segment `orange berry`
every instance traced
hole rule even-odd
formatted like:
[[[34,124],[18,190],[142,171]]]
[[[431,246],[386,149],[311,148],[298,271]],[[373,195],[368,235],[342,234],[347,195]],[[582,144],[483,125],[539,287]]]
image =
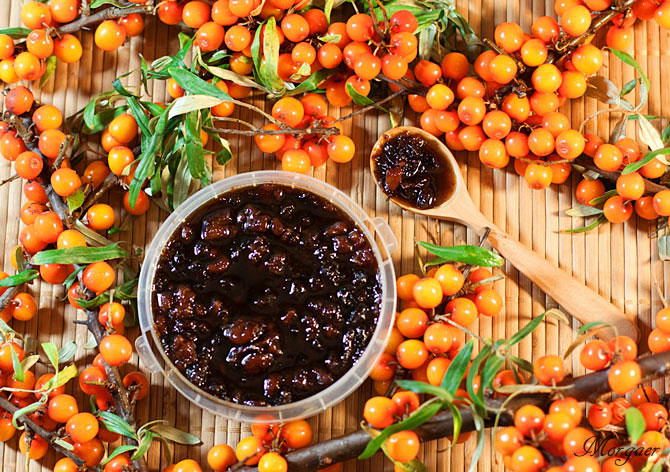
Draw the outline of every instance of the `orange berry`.
[[[617,195],[611,197],[604,203],[603,212],[608,221],[612,223],[622,223],[628,220],[632,214],[633,210],[633,206],[627,200],[622,197]]]
[[[439,282],[433,278],[429,277],[418,280],[414,283],[412,291],[414,299],[419,306],[423,308],[434,308],[442,302],[443,294],[441,286]]]
[[[84,270],[82,276],[82,283],[89,289],[95,293],[102,293],[111,287],[115,280],[116,275],[114,270],[106,261],[100,261],[89,264]]]
[[[106,20],[100,23],[96,29],[94,39],[96,46],[105,51],[112,51],[119,48],[124,43],[127,34],[125,28],[114,20]]]

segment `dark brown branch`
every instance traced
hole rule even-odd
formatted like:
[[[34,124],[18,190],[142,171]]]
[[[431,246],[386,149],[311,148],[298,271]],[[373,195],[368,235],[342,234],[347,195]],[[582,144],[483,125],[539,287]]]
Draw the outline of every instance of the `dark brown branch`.
[[[65,448],[55,441],[61,439],[56,432],[48,431],[35,423],[28,416],[22,415],[17,418],[17,422],[21,423],[28,429],[43,438],[50,444],[53,449],[67,457],[77,464],[77,466],[82,467],[86,462],[78,456],[72,451]],[[13,415],[19,408],[4,397],[0,397],[0,407]]]
[[[370,436],[362,429],[344,436],[321,442],[305,448],[285,454],[291,472],[311,472],[332,464],[356,458],[361,454],[370,440]],[[558,390],[547,387],[546,391],[518,395],[507,403],[501,413],[499,425],[507,425],[513,423],[513,414],[522,405],[533,404],[546,409],[559,391],[561,395],[573,397],[579,401],[597,401],[599,397],[610,392],[608,381],[608,369],[569,379],[562,384],[566,389]],[[453,418],[451,412],[443,411],[415,430],[424,442],[453,435]],[[642,380],[647,381],[657,378],[667,376],[670,371],[670,351],[637,359],[642,372]],[[476,430],[471,409],[460,408],[463,422],[461,431],[465,433]],[[503,399],[487,399],[486,403],[490,411],[497,412],[503,408]],[[487,427],[493,426],[496,414],[491,414],[485,421]],[[245,467],[239,472],[257,472],[256,467]]]
[[[107,176],[102,183],[99,188],[89,195],[83,204],[80,212],[82,215],[86,213],[87,210],[103,197],[106,192],[116,185],[120,184],[120,180],[117,175],[110,172]]]
[[[110,7],[100,11],[92,15],[83,15],[78,19],[70,23],[63,25],[56,30],[58,34],[75,33],[87,26],[99,23],[105,20],[114,19],[126,16],[133,13],[148,14],[153,14],[154,7],[151,5],[144,5],[140,6],[133,6],[125,8],[115,7]]]
[[[574,160],[573,163],[586,169],[591,170],[599,174],[605,179],[609,181],[615,182],[622,173],[620,171],[610,172],[601,170],[594,164],[592,159],[585,155],[582,155]],[[667,190],[667,187],[644,178],[645,188],[645,193],[656,193],[662,190]]]

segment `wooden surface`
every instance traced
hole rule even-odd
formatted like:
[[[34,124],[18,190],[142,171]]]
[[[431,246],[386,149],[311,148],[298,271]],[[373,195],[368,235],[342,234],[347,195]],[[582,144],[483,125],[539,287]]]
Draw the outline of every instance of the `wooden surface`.
[[[663,305],[653,282],[657,280],[663,290],[666,267],[658,260],[656,242],[646,236],[655,226],[634,219],[626,225],[604,226],[585,235],[559,234],[559,230],[583,225],[583,221],[566,216],[562,212],[573,205],[576,178],[544,192],[532,192],[513,170],[495,171],[481,167],[476,153],[457,155],[474,203],[501,228],[605,296],[617,306],[638,317],[645,347],[653,313]],[[387,201],[376,189],[367,165],[367,154],[377,138],[389,125],[387,117],[367,115],[347,124],[344,130],[356,140],[357,154],[351,165],[328,163],[313,174],[348,193],[372,215],[386,217],[401,243],[394,257],[397,273],[416,271],[413,241],[426,240],[444,244],[476,242],[476,236],[461,226],[408,214]],[[69,66],[61,64],[42,91],[31,85],[42,103],[52,103],[69,115],[84,106],[94,93],[111,89],[112,79],[140,65],[140,52],[149,61],[178,49],[176,31],[150,18],[143,36],[131,39],[116,53],[104,53],[93,46],[92,33],[82,34],[84,53],[80,62]],[[249,433],[249,426],[224,421],[191,405],[159,376],[153,374],[150,398],[139,403],[138,423],[161,418],[202,438],[203,446],[195,448],[175,447],[175,460],[188,457],[205,460],[206,452],[213,444],[227,442],[232,445]],[[506,300],[504,312],[495,319],[481,319],[473,328],[484,337],[508,337],[535,315],[556,304],[508,264],[498,272],[507,277],[495,284]],[[58,344],[74,338],[81,347],[76,356],[81,369],[93,359],[83,348],[87,338],[85,328],[71,323],[79,314],[60,301],[64,290],[35,282],[29,289],[39,299],[39,317],[27,323],[14,323],[16,330]],[[648,74],[652,84],[648,114],[670,115],[670,90],[661,86],[670,72],[670,37],[653,22],[635,24],[634,55]],[[517,21],[528,32],[534,17],[554,14],[552,1],[456,0],[457,7],[481,36],[492,37],[494,25],[506,21]],[[364,401],[371,395],[371,386],[368,382],[358,391],[334,408],[311,420],[317,441],[357,430]],[[5,237],[0,239],[0,254],[6,271],[11,270],[8,253],[18,240],[20,204],[24,202],[19,181],[0,187],[0,225]],[[421,453],[429,471],[465,471],[475,447],[474,437],[450,450],[446,439],[424,445]],[[563,352],[570,343],[574,326],[547,324],[518,346],[518,355],[526,359]],[[217,178],[254,170],[278,168],[276,158],[259,153],[248,139],[230,138],[236,158],[224,168],[214,170]],[[133,223],[132,242],[140,248],[149,243],[164,216],[154,206],[146,216]],[[24,470],[24,457],[16,452],[16,437],[0,449],[0,471]],[[0,5],[0,27],[20,25],[21,0],[1,0]],[[599,107],[593,100],[575,102],[564,108],[574,127]],[[601,73],[620,85],[633,78],[634,72],[619,62],[608,61],[607,57]],[[367,471],[392,470],[388,461],[379,456],[367,462],[346,464],[345,471]],[[501,457],[492,452],[489,440],[478,467],[480,471],[502,470]],[[149,452],[149,465],[154,471],[167,464],[157,443]],[[589,124],[587,130],[608,136],[611,123],[605,118]],[[51,470],[56,458],[52,453],[39,463],[33,461],[29,471]],[[152,90],[154,101],[166,100],[164,84],[155,83]],[[9,163],[0,163],[0,180],[12,174]],[[565,367],[576,375],[584,370],[569,359]],[[119,209],[119,194],[113,194],[112,204]],[[79,392],[78,397],[82,408],[88,400]],[[251,120],[248,110],[240,113],[241,119]],[[412,125],[415,116],[409,112],[405,122]],[[628,137],[634,137],[634,124],[629,124]],[[653,385],[663,391],[663,380]],[[262,96],[254,100],[262,105]]]

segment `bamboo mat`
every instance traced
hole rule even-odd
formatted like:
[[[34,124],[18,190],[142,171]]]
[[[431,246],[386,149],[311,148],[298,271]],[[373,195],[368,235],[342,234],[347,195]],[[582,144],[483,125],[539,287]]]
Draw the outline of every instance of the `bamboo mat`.
[[[605,296],[629,313],[637,315],[644,340],[650,331],[651,315],[663,305],[653,282],[657,280],[663,290],[667,267],[659,261],[655,242],[646,236],[654,225],[634,219],[626,225],[605,225],[587,234],[559,234],[559,230],[583,225],[583,221],[563,215],[574,203],[575,176],[559,187],[553,186],[545,192],[532,192],[513,170],[497,171],[481,167],[476,153],[459,153],[458,158],[475,204],[501,228]],[[412,215],[387,202],[377,189],[367,167],[367,154],[380,133],[390,127],[387,117],[372,114],[358,117],[344,129],[357,143],[357,155],[351,164],[340,165],[330,162],[314,171],[314,175],[350,194],[370,214],[387,218],[401,245],[394,257],[396,272],[402,274],[418,270],[412,244],[417,240],[433,241],[444,245],[477,242],[476,236],[464,227]],[[91,33],[81,34],[84,53],[80,62],[69,66],[59,63],[56,72],[41,91],[31,84],[40,101],[56,105],[68,115],[83,107],[94,94],[110,89],[113,78],[139,66],[141,53],[148,61],[178,50],[176,31],[149,17],[143,36],[130,39],[118,52],[106,53],[94,47]],[[159,376],[153,374],[150,398],[139,403],[138,423],[161,418],[202,438],[203,445],[195,448],[175,447],[175,460],[191,457],[204,461],[208,448],[224,441],[234,446],[240,438],[250,434],[249,426],[226,421],[192,406]],[[507,277],[495,284],[506,300],[504,312],[495,319],[482,318],[474,328],[484,337],[508,337],[554,302],[508,264],[497,271]],[[81,369],[92,360],[93,354],[82,349],[88,337],[85,328],[71,323],[78,314],[70,307],[64,308],[62,289],[36,282],[29,288],[39,301],[39,316],[27,323],[15,323],[16,330],[59,345],[73,338],[80,347],[76,358]],[[652,21],[635,24],[634,55],[653,83],[647,113],[655,115],[670,115],[670,91],[661,85],[670,72],[670,36]],[[456,0],[457,7],[481,36],[492,37],[495,25],[505,21],[516,21],[528,32],[535,17],[554,14],[552,1]],[[310,420],[317,441],[355,431],[358,427],[364,402],[373,392],[368,382],[341,404]],[[5,271],[11,271],[8,253],[18,240],[20,205],[25,201],[19,181],[0,187],[0,224],[5,236],[0,238],[0,255]],[[464,471],[473,455],[475,444],[474,437],[450,450],[448,440],[433,441],[422,446],[422,456],[429,471]],[[574,326],[546,324],[518,345],[518,355],[527,359],[563,352],[570,343]],[[217,179],[243,172],[281,167],[273,156],[263,155],[246,139],[232,137],[231,144],[236,157],[226,167],[214,169]],[[137,247],[147,246],[165,216],[154,205],[146,216],[135,220],[131,240]],[[25,463],[14,438],[0,449],[0,471],[24,470]],[[21,0],[0,0],[0,27],[20,25]],[[574,127],[599,107],[594,100],[576,101],[564,108]],[[632,69],[605,58],[605,66],[601,72],[620,86],[634,77]],[[344,471],[371,471],[392,470],[391,464],[379,455],[367,462],[347,462]],[[486,447],[477,469],[503,471],[501,458],[491,450],[489,431]],[[152,471],[166,466],[158,443],[149,451],[148,462]],[[586,130],[608,137],[611,123],[606,118],[590,123]],[[30,463],[31,472],[51,470],[57,457],[50,453],[43,461]],[[164,84],[151,84],[154,101],[167,100]],[[0,180],[12,174],[9,163],[0,162]],[[576,375],[583,373],[581,366],[568,360],[565,367]],[[252,121],[248,109],[237,112],[243,120]],[[121,209],[119,194],[114,195],[112,205]],[[78,399],[82,407],[88,401],[79,391]],[[635,129],[631,121],[627,136],[634,137]],[[416,123],[410,110],[405,123]],[[664,381],[657,381],[654,386],[663,392]],[[262,107],[262,96],[253,100]]]

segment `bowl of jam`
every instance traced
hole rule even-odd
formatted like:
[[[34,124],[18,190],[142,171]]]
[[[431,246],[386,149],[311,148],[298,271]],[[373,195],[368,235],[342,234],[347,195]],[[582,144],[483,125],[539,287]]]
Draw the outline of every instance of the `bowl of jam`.
[[[344,399],[363,382],[383,351],[393,324],[396,298],[393,266],[389,256],[398,245],[386,221],[371,217],[342,191],[312,177],[280,171],[257,171],[226,178],[195,193],[164,221],[147,251],[139,280],[138,302],[141,333],[136,342],[137,352],[152,372],[161,372],[183,395],[202,408],[238,421],[288,421],[314,415]]]

